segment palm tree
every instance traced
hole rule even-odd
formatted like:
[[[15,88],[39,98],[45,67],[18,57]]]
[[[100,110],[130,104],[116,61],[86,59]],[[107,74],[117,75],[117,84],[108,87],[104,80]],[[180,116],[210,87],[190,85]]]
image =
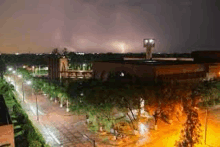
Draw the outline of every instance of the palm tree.
[[[67,89],[63,87],[59,87],[58,90],[58,97],[60,100],[59,99],[60,103],[60,107],[63,107],[64,102],[67,98],[68,96],[66,90]]]
[[[50,98],[50,100],[54,100],[54,98],[56,102],[57,92],[57,90],[55,89],[57,89],[55,84],[51,84],[47,83],[45,85],[45,93],[48,94],[48,98]]]
[[[13,97],[14,94],[13,93],[15,90],[13,85],[6,82],[4,79],[0,78],[0,92],[1,94],[6,95],[10,97]]]
[[[180,147],[193,147],[195,144],[200,143],[201,135],[200,136],[201,130],[201,125],[199,121],[198,112],[194,107],[187,107],[186,106],[185,111],[187,115],[187,119],[184,125],[185,127],[181,132],[181,136],[180,141],[177,141],[175,145],[175,146]]]
[[[58,94],[58,98],[60,102],[60,107],[63,107],[63,103],[64,95],[65,95],[63,91],[59,90]]]
[[[3,58],[2,57],[1,55],[0,58],[0,77],[3,78],[3,75],[6,70],[6,66]]]
[[[33,78],[29,72],[30,71],[26,71],[28,70],[22,68],[18,68],[17,71],[18,73],[22,74],[23,78],[26,80],[31,80]]]

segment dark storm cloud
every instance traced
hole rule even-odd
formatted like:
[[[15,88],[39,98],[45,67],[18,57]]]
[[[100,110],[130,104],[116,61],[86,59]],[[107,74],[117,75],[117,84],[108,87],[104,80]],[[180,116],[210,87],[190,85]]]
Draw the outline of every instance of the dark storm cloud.
[[[153,38],[157,39],[155,51],[159,52],[176,51],[186,51],[187,46],[204,43],[211,37],[214,41],[218,37],[214,32],[217,27],[214,20],[219,12],[216,7],[214,8],[214,4],[205,0],[153,0],[90,0],[18,0],[8,1],[2,0],[0,4],[0,52],[50,52],[53,48],[57,47],[61,48],[66,47],[72,51],[99,52],[143,52],[142,42],[143,38]],[[212,27],[212,33],[207,33],[207,27]],[[214,9],[215,13],[213,14]]]

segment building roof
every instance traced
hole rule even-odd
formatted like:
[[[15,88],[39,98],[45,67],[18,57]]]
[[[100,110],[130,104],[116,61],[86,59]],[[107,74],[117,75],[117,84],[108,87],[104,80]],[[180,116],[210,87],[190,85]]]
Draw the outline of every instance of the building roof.
[[[144,65],[156,66],[159,65],[172,65],[187,64],[196,64],[196,62],[192,61],[164,61],[148,60],[108,60],[104,61],[94,61],[97,62],[105,62],[114,63],[129,64]]]
[[[194,61],[201,62],[220,62],[220,51],[214,50],[216,51],[196,51],[192,52],[192,57],[196,60]]]

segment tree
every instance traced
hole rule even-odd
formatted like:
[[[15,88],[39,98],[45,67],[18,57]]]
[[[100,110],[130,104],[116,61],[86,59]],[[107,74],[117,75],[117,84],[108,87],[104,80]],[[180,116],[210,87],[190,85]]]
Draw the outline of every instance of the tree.
[[[58,48],[54,48],[52,51],[52,54],[56,55],[60,55]]]
[[[185,111],[187,115],[187,119],[184,125],[185,128],[181,131],[181,136],[180,141],[177,141],[175,145],[175,146],[180,147],[192,147],[196,144],[201,142],[200,141],[201,135],[200,136],[201,130],[201,125],[199,121],[198,114],[197,110],[194,108],[187,107],[186,106]]]
[[[199,92],[198,94],[197,84],[194,88],[192,87],[191,86],[192,90],[190,97],[184,99],[184,111],[187,115],[187,117],[186,121],[184,125],[184,129],[181,131],[181,135],[180,140],[176,142],[175,146],[180,147],[193,147],[195,144],[200,143],[201,135],[201,124],[199,120],[198,110],[197,108],[199,100],[201,97]]]
[[[2,56],[0,54],[0,77],[3,78],[3,75],[6,70],[6,66]]]
[[[42,146],[41,142],[40,142],[36,140],[31,140],[29,144],[29,147],[42,147]]]
[[[67,56],[68,52],[67,48],[64,48],[62,51],[62,55]]]
[[[22,75],[25,80],[31,80],[33,78],[29,71],[27,71],[27,70],[22,68],[18,68],[17,71],[18,73],[22,74]]]
[[[13,85],[9,83],[7,83],[4,79],[0,78],[0,94],[1,94],[8,97],[13,98],[13,96],[14,94],[13,95],[14,90],[15,90]]]
[[[61,87],[62,88],[58,88],[57,92],[58,90],[58,94],[57,96],[60,100],[59,99],[60,103],[60,107],[64,107],[63,106],[64,101],[68,98],[68,96],[65,90],[65,88]]]
[[[216,104],[215,102],[219,99],[220,89],[217,88],[217,86],[218,82],[216,81],[206,81],[202,83],[196,88],[196,89],[198,93],[199,93],[201,97],[201,101],[202,101],[204,106],[207,107],[210,105],[214,105]]]

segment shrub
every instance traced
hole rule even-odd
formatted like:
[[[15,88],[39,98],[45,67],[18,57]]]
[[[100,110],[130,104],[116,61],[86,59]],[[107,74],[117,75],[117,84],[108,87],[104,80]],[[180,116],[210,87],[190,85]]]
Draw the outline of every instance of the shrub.
[[[36,140],[32,140],[31,142],[30,140],[29,147],[42,147],[42,144],[40,142]]]
[[[50,145],[46,144],[44,144],[44,147],[50,147]]]

